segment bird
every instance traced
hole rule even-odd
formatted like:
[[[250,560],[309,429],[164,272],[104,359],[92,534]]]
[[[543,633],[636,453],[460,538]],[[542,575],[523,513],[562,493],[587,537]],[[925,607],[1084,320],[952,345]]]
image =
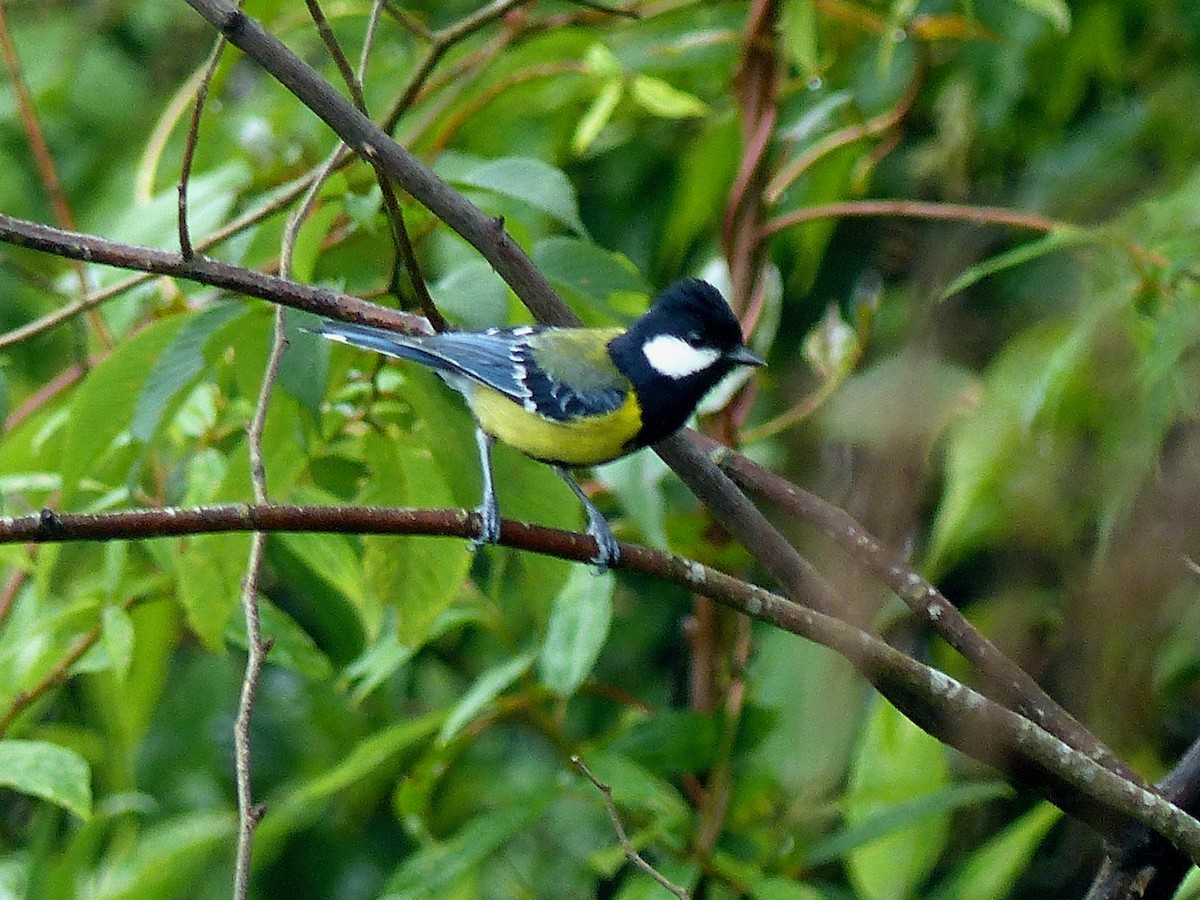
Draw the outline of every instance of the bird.
[[[310,330],[328,339],[428,367],[463,396],[474,418],[483,486],[477,547],[500,539],[500,513],[491,471],[491,447],[496,439],[553,468],[583,505],[598,552],[592,560],[600,573],[619,562],[619,548],[608,523],[571,474],[571,468],[601,465],[660,441],[682,428],[707,392],[738,366],[763,366],[766,362],[745,345],[740,323],[717,288],[700,279],[685,279],[668,286],[628,328],[528,326],[409,335],[369,326],[326,319]]]

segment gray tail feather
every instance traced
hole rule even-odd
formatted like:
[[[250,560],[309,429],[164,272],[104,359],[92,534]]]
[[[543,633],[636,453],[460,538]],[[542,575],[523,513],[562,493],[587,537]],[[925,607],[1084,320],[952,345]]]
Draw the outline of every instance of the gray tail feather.
[[[325,320],[308,331],[339,342],[392,357],[416,362],[435,369],[449,369],[446,361],[424,349],[421,345],[421,338],[373,327],[330,320]]]

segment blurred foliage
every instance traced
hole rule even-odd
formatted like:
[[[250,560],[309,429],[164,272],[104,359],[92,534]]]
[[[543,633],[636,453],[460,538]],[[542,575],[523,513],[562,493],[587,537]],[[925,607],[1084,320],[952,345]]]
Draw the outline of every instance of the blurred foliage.
[[[1168,0],[782,0],[775,47],[782,75],[772,168],[807,160],[775,193],[768,217],[845,199],[908,198],[1037,212],[1060,223],[1044,234],[963,221],[828,217],[778,231],[768,246],[778,320],[749,423],[747,452],[836,501],[929,573],[981,628],[1150,778],[1160,774],[1196,734],[1200,640],[1194,559],[1200,552],[1200,170],[1200,5]],[[844,661],[790,636],[754,628],[745,674],[732,665],[733,627],[703,648],[684,592],[623,573],[601,580],[566,562],[430,538],[272,535],[261,601],[272,648],[254,719],[254,791],[268,809],[256,838],[254,897],[651,897],[662,891],[624,861],[599,793],[568,761],[576,753],[609,785],[634,845],[669,877],[712,898],[1042,897],[1079,894],[1101,851],[1096,840],[939,745],[868,693]],[[0,548],[0,897],[211,898],[228,896],[236,825],[231,736],[247,637],[236,606],[249,538],[226,535],[117,544]],[[644,308],[652,286],[711,269],[741,149],[733,90],[747,8],[742,2],[648,2],[638,20],[552,0],[518,6],[450,48],[399,120],[395,135],[506,226],[588,323],[624,322]],[[187,282],[155,279],[119,294],[76,330],[64,326],[4,349],[0,486],[5,514],[246,500],[251,496],[246,438],[271,333],[265,306]],[[7,3],[22,69],[79,227],[115,239],[174,249],[175,193],[195,81],[214,36],[182,2]],[[264,451],[270,494],[277,502],[474,506],[479,489],[467,412],[431,375],[321,344],[289,313],[292,341],[268,415]],[[201,125],[190,192],[193,239],[266,207],[210,254],[255,269],[277,265],[285,206],[274,201],[336,146],[325,126],[236,52],[223,55]],[[295,249],[295,277],[387,300],[394,254],[372,171],[353,163],[329,179]],[[600,500],[621,534],[754,576],[745,555],[720,543],[680,484],[648,453],[599,473]],[[404,213],[435,296],[450,319],[473,328],[529,316],[468,246],[409,201]],[[74,269],[62,261],[6,247],[0,259],[0,329],[19,327],[79,296]],[[499,447],[495,469],[505,515],[568,528],[583,524],[574,501],[550,470]],[[0,211],[54,223],[9,81],[0,86]],[[798,529],[794,536],[844,591],[850,611],[967,680],[960,660],[898,619],[879,588],[856,578],[837,554]],[[418,33],[385,14],[378,28],[364,93],[376,117],[399,97],[428,48]],[[302,4],[251,0],[248,11],[340,84]],[[354,0],[326,10],[351,60],[360,54],[370,3]],[[445,28],[476,11],[473,2],[396,3],[427,29]],[[909,88],[916,100],[896,126],[815,154],[831,137],[896,109]],[[695,693],[696,667],[716,661],[715,702]],[[88,267],[89,290],[113,285],[127,274]],[[68,377],[83,340],[92,363],[84,377]],[[727,784],[724,813],[704,788]],[[744,677],[743,703],[724,692]]]

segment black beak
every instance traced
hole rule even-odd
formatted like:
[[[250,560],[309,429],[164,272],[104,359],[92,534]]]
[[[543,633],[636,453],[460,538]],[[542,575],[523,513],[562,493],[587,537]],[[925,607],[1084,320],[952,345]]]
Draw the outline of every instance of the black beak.
[[[740,346],[726,354],[726,359],[736,364],[752,366],[766,366],[766,361],[745,346]]]

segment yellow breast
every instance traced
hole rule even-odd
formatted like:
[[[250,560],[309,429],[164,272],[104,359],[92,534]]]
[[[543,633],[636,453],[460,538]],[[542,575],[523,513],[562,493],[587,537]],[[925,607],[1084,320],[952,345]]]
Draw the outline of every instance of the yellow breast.
[[[629,452],[627,444],[641,429],[641,416],[632,390],[620,408],[613,412],[568,422],[551,420],[530,412],[519,403],[488,387],[472,383],[467,400],[476,418],[485,432],[538,460],[572,466],[589,466],[611,461]]]

